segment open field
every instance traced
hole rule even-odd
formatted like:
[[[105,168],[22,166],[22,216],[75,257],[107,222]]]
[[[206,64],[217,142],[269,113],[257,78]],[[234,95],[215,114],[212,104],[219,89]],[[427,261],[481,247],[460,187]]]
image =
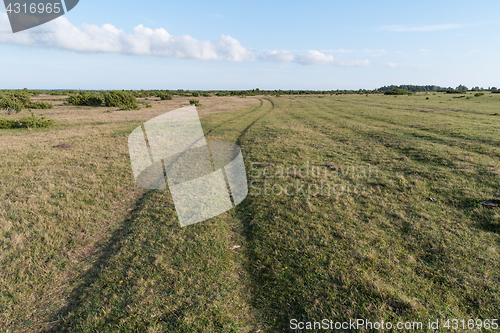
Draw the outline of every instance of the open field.
[[[500,209],[485,209],[478,202],[500,196],[500,93],[467,99],[443,92],[411,96],[355,95],[221,97],[199,98],[202,105],[198,110],[208,141],[236,142],[242,148],[250,185],[248,198],[235,209],[200,223],[180,229],[169,191],[146,191],[135,186],[126,143],[130,131],[147,120],[188,103],[189,97],[176,97],[170,101],[148,98],[153,107],[124,112],[114,108],[64,106],[62,101],[54,102],[55,108],[34,113],[56,120],[51,128],[0,130],[0,331],[31,332],[289,332],[291,318],[301,321],[368,319],[372,321],[417,322],[440,319],[500,319]],[[65,142],[73,148],[54,147]],[[334,163],[336,168],[327,168],[325,163]]]

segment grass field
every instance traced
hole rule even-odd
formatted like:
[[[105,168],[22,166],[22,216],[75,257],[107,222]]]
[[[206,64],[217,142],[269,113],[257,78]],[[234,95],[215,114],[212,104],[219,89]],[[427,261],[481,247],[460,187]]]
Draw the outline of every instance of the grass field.
[[[169,191],[146,191],[135,186],[126,142],[130,132],[145,121],[188,103],[188,98],[176,97],[170,101],[149,98],[154,107],[128,111],[99,107],[70,107],[56,101],[53,109],[34,112],[55,120],[53,128],[0,130],[0,331],[18,332],[289,332],[290,320],[305,321],[364,319],[374,321],[423,322],[425,332],[429,319],[500,319],[500,209],[484,209],[478,202],[500,197],[500,93],[468,98],[439,93],[410,96],[357,95],[307,96],[199,97],[202,107],[198,109],[208,141],[236,142],[242,147],[250,186],[248,197],[235,209],[201,223],[180,228]],[[67,143],[73,148],[56,148],[59,143]]]

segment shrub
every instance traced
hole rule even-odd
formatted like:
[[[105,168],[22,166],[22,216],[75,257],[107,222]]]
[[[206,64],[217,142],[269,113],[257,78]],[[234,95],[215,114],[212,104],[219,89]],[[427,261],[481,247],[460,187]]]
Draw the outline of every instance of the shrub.
[[[136,98],[131,93],[122,91],[107,91],[104,96],[105,102],[105,107],[118,107],[123,110],[139,109]]]
[[[78,106],[101,106],[103,103],[103,99],[101,94],[99,93],[91,92],[83,91],[85,92],[80,92],[76,95],[73,95],[68,98],[68,102],[73,105]]]
[[[211,94],[207,92],[200,94],[204,97],[211,97]]]
[[[198,107],[202,106],[201,105],[199,102],[199,100],[194,99],[190,99],[189,101],[190,105],[194,105],[193,104]]]
[[[22,107],[26,107],[31,103],[31,99],[30,94],[29,94],[27,89],[23,89],[23,90],[16,91],[11,95],[11,99],[18,102],[24,106]]]
[[[36,101],[38,102],[31,102],[28,108],[33,109],[51,109],[53,108],[53,104],[46,102],[40,101]]]
[[[479,97],[484,95],[484,92],[478,92],[480,93],[475,93],[474,95],[475,97]]]
[[[21,118],[18,120],[19,126],[19,127],[24,128],[40,128],[47,127],[53,124],[53,120],[45,118],[44,116],[36,117],[33,112],[32,115]]]
[[[429,100],[429,97],[426,97],[426,100]]]
[[[462,94],[466,93],[466,90],[459,90],[451,89],[447,89],[446,92],[448,94]]]
[[[144,104],[146,108],[151,108],[152,106],[152,104],[146,102],[145,104]]]
[[[166,93],[161,93],[163,94],[159,94],[158,98],[159,96],[161,100],[173,100],[173,96],[170,94]]]
[[[199,93],[197,92],[193,92],[192,95],[194,97],[198,97],[199,95]]]
[[[394,88],[389,90],[385,92],[384,91],[384,95],[411,95],[414,94],[410,91],[409,91],[402,89],[396,88]]]
[[[216,95],[219,97],[228,96],[231,94],[228,92],[217,92]]]
[[[15,91],[10,91],[5,95],[0,97],[0,109],[5,109],[9,114],[14,113],[20,112],[24,108],[29,108],[32,103],[30,95],[27,89]]]
[[[16,112],[16,113],[21,111],[23,106],[22,105],[22,104],[16,101],[9,98],[4,98],[0,100],[0,109],[4,109],[5,110],[10,114]]]
[[[53,120],[46,118],[42,116],[38,117],[32,113],[32,115],[23,117],[24,118],[16,119],[0,118],[0,129],[24,128],[40,128],[47,127],[53,124]]]

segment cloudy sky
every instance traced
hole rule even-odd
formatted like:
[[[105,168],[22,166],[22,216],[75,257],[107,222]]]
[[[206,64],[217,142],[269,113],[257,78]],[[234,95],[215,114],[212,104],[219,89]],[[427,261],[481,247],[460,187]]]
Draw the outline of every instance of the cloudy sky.
[[[79,4],[64,16],[36,28],[13,34],[4,7],[0,7],[0,52],[3,65],[0,69],[0,89],[18,88],[43,89],[59,88],[84,89],[319,89],[371,89],[390,84],[432,84],[455,87],[459,85],[487,87],[500,85],[500,3],[496,0],[477,3],[461,1],[309,1],[203,1],[108,1],[80,0]]]

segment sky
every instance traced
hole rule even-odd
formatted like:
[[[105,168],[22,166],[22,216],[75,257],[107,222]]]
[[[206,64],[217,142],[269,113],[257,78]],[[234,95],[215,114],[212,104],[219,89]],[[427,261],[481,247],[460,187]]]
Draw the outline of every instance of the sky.
[[[0,5],[0,58],[4,64],[0,68],[0,89],[183,89],[187,90],[302,89],[318,90],[371,89],[393,84],[437,85],[447,87],[463,84],[469,87],[500,87],[500,2],[496,0],[479,2],[461,1],[294,1],[269,0],[209,1],[148,1],[110,0],[106,1],[80,0],[77,6],[65,15],[40,26],[13,34],[4,7]]]

